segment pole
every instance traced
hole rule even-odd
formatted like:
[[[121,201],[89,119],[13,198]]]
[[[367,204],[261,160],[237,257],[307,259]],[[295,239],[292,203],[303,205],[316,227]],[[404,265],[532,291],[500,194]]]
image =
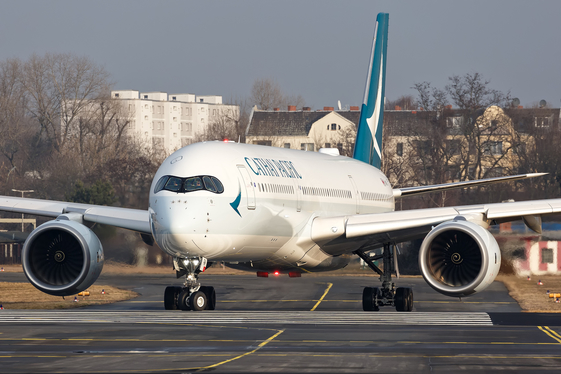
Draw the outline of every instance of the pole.
[[[12,189],[12,191],[16,192],[20,192],[22,194],[22,198],[24,197],[24,193],[31,193],[35,191],[33,190],[22,190]],[[21,227],[21,231],[24,232],[24,215],[22,212],[22,220]]]

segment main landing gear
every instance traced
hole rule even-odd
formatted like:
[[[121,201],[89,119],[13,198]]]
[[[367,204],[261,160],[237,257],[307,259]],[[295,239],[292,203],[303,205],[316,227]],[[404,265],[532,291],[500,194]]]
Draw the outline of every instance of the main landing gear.
[[[363,291],[363,311],[378,311],[381,306],[394,306],[397,311],[405,311],[410,312],[413,308],[413,293],[411,288],[396,288],[391,276],[392,272],[397,272],[397,259],[395,255],[395,246],[389,243],[384,244],[383,254],[371,257],[361,250],[355,252],[371,269],[380,275],[380,281],[382,281],[382,287],[378,288],[369,287],[365,287]],[[379,259],[383,259],[383,265],[384,271],[381,270],[372,262]]]
[[[174,267],[178,279],[181,275],[185,275],[184,287],[174,286],[170,286],[166,287],[164,295],[164,305],[166,310],[192,310],[196,311],[207,310],[214,310],[216,303],[216,296],[214,287],[206,286],[201,286],[198,280],[198,274],[206,269],[207,261],[205,257],[194,257],[190,258],[174,258]]]

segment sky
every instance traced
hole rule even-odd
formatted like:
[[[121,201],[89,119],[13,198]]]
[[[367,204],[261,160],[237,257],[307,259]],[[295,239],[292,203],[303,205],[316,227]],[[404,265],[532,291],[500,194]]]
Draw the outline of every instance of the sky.
[[[389,13],[389,29],[386,88],[386,97],[392,101],[403,95],[416,95],[412,85],[425,81],[443,89],[450,76],[478,72],[491,81],[490,86],[520,99],[522,105],[529,106],[544,99],[553,107],[561,107],[561,49],[558,41],[561,30],[561,1],[488,1],[383,1],[365,0],[267,1],[263,0],[217,1],[145,1],[141,0],[99,1],[3,0],[0,4],[0,60],[11,58],[28,59],[32,54],[71,53],[88,57],[105,68],[110,75],[116,89],[134,89],[143,92],[192,93],[200,95],[222,95],[225,102],[248,96],[255,79],[270,78],[275,79],[286,94],[302,95],[308,105],[315,109],[336,105],[339,99],[343,106],[359,105],[362,101],[376,16],[379,12]]]

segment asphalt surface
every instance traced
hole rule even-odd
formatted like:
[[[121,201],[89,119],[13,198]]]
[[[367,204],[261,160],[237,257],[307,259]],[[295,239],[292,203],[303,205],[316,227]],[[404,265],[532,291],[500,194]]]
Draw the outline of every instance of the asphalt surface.
[[[167,275],[102,275],[97,283],[113,285],[141,293],[137,299],[109,305],[61,311],[0,310],[0,373],[23,372],[194,372],[211,371],[219,373],[304,372],[338,373],[349,372],[406,372],[437,373],[507,370],[532,373],[540,371],[558,372],[561,365],[561,315],[523,313],[501,283],[496,282],[486,291],[460,301],[440,295],[427,286],[422,278],[403,278],[397,281],[399,286],[413,287],[415,306],[412,313],[399,313],[389,308],[376,312],[362,312],[361,307],[362,287],[377,286],[377,277],[314,276],[258,278],[253,274],[239,276],[201,275],[202,284],[215,286],[217,296],[217,310],[200,312],[163,311],[163,291],[166,285],[180,285],[181,281]],[[25,281],[23,274],[1,273],[0,281]]]

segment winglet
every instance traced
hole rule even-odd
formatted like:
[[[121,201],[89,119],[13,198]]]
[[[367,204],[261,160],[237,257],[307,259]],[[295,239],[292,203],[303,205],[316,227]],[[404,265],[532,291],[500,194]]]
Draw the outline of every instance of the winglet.
[[[385,13],[378,13],[377,20],[374,36],[370,62],[366,84],[365,91],[355,143],[353,158],[367,163],[379,168],[381,167],[383,118],[384,106],[387,45],[388,33],[389,14]]]

